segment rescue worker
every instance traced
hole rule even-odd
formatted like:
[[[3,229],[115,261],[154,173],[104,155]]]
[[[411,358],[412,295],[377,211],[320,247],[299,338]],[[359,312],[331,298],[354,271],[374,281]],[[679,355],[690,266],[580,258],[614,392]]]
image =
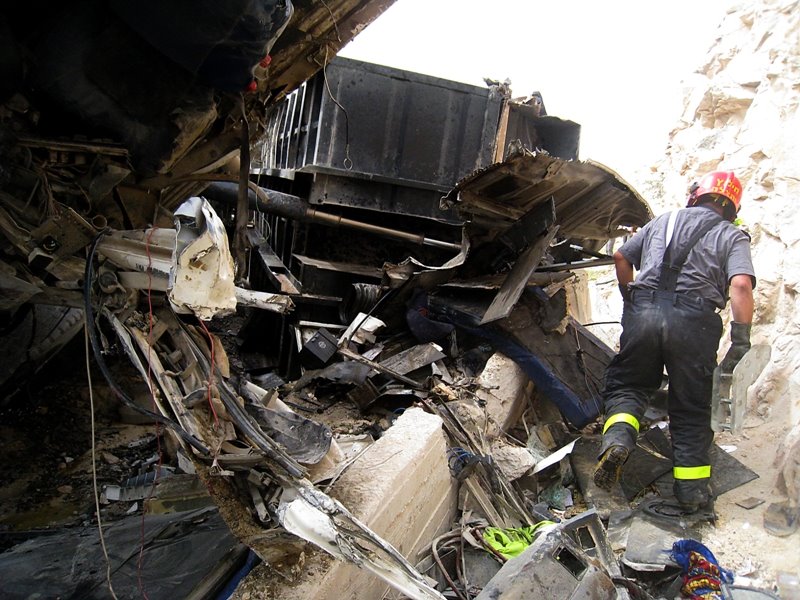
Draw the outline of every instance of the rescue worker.
[[[709,481],[711,470],[709,454],[714,435],[710,425],[712,381],[723,324],[718,311],[725,308],[729,293],[732,313],[731,346],[719,367],[729,373],[750,347],[750,331],[754,306],[753,291],[756,281],[750,253],[749,236],[732,224],[739,210],[742,192],[741,183],[732,171],[714,171],[691,187],[686,208],[656,217],[633,235],[614,255],[616,273],[624,304],[620,350],[606,369],[604,390],[605,418],[602,443],[594,476],[595,484],[608,490],[619,479],[621,469],[635,445],[640,423],[652,394],[660,387],[665,367],[668,374],[668,412],[673,454],[674,494],[682,509],[689,513],[710,505],[713,499]],[[634,267],[639,273],[634,281]]]

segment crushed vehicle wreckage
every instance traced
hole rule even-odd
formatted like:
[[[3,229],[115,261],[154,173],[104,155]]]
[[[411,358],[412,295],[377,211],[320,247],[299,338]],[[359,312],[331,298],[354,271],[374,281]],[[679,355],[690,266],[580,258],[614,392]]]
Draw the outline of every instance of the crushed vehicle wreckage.
[[[204,484],[182,498],[209,496],[213,503],[148,514],[140,549],[162,548],[164,565],[174,565],[161,543],[170,525],[210,536],[229,527],[233,540],[209,545],[209,563],[183,578],[187,597],[211,597],[240,572],[248,548],[273,569],[272,597],[384,597],[390,586],[408,598],[568,597],[591,590],[592,597],[625,598],[637,586],[614,558],[627,536],[642,535],[649,543],[626,544],[625,569],[674,574],[675,561],[654,546],[697,533],[691,527],[665,533],[651,504],[631,514],[629,500],[658,485],[669,450],[653,429],[641,462],[631,460],[630,486],[611,498],[585,480],[593,436],[578,434],[600,415],[599,382],[613,352],[569,314],[575,269],[610,263],[603,246],[652,218],[649,207],[635,191],[605,166],[578,160],[579,125],[547,114],[540,94],[515,100],[506,85],[481,88],[335,57],[337,50],[390,3],[334,1],[327,3],[285,2],[200,3],[196,18],[217,26],[189,35],[182,23],[185,6],[152,4],[133,14],[125,3],[109,2],[103,12],[88,1],[42,20],[37,31],[22,34],[25,15],[4,15],[9,48],[0,121],[3,336],[2,385],[9,405],[22,402],[17,391],[84,328],[93,363],[128,414],[163,427],[168,444],[122,487],[108,481],[102,501],[150,505],[182,474]],[[92,590],[136,584],[130,531],[111,526],[108,536],[128,545],[103,559],[100,539],[76,545],[75,555],[87,563],[107,561],[110,569],[69,583],[57,567],[42,573],[24,560],[31,551],[50,558],[74,541],[22,532],[8,538],[0,567],[9,592]],[[513,596],[522,550],[538,573],[526,596]],[[119,380],[120,362],[133,369],[146,392],[133,395]],[[576,513],[569,486],[576,480],[587,510]],[[304,540],[342,561],[330,563],[297,540]],[[126,75],[113,78],[111,65],[125,57]],[[377,578],[354,577],[347,564],[372,572]],[[313,583],[303,579],[303,563],[315,565]],[[164,573],[163,595],[174,595]],[[98,503],[89,522],[104,514]]]

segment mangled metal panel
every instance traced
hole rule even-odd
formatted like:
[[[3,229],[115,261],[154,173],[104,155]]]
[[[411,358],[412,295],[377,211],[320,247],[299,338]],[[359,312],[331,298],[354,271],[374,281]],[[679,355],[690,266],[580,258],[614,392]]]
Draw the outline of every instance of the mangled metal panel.
[[[599,247],[608,240],[626,233],[625,227],[642,226],[652,218],[652,212],[642,197],[618,175],[603,165],[589,161],[583,162],[563,160],[542,152],[529,152],[523,149],[504,160],[461,180],[442,202],[444,208],[456,207],[469,223],[468,230],[477,247],[479,240],[492,240],[537,206],[553,199],[561,237]]]
[[[580,133],[580,125],[572,121],[546,115],[541,96],[535,93],[531,98],[523,102],[511,101],[508,105],[508,115],[504,135],[505,145],[503,159],[509,155],[509,144],[512,149],[518,140],[526,148],[544,150],[551,155],[568,160],[577,160],[579,155]]]
[[[209,319],[218,314],[228,314],[235,311],[237,300],[234,282],[234,265],[223,223],[206,200],[197,197],[187,200],[175,213],[177,232],[176,266],[169,297],[173,305],[183,313],[193,313],[201,319]]]
[[[102,148],[114,147],[115,156],[126,158],[107,169],[99,162],[82,178],[81,187],[93,202],[102,201],[117,183],[123,190],[115,200],[130,212],[134,227],[140,225],[140,207],[151,217],[154,195],[169,210],[204,187],[196,174],[213,172],[234,157],[246,139],[258,137],[265,106],[297,87],[318,70],[369,23],[392,4],[393,0],[333,0],[321,3],[308,0],[235,0],[225,3],[203,0],[192,3],[143,2],[132,8],[129,3],[115,1],[99,10],[92,2],[80,1],[68,7],[53,7],[34,2],[3,10],[5,63],[4,98],[12,97],[20,115],[36,115],[12,127],[22,146],[47,144],[60,164],[64,152],[106,153]],[[111,203],[104,207],[110,224],[121,208]],[[237,95],[216,94],[215,90]]]
[[[521,600],[532,600],[542,598],[559,598],[626,599],[630,597],[625,590],[616,588],[613,580],[622,574],[605,537],[605,530],[595,511],[590,510],[562,523],[540,536],[520,555],[508,561],[490,581],[476,599],[513,598]]]
[[[554,301],[558,304],[558,293],[553,300],[527,289],[508,316],[496,321],[481,325],[480,321],[485,312],[486,302],[461,296],[457,297],[442,292],[430,296],[430,312],[436,319],[455,324],[466,332],[487,340],[498,350],[516,362],[535,384],[539,392],[556,405],[563,416],[578,429],[595,420],[601,410],[600,390],[602,386],[602,375],[613,354],[609,348],[573,319],[558,317],[559,323],[566,327],[564,334],[550,325],[545,331],[547,306]],[[555,314],[563,314],[564,308]]]

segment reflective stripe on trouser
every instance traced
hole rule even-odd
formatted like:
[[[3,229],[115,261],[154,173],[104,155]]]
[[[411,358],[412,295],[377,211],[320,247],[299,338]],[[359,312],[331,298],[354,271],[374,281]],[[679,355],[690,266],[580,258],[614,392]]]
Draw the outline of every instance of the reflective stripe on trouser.
[[[628,413],[618,413],[608,417],[605,422],[603,433],[605,434],[608,429],[613,425],[617,423],[626,423],[632,426],[638,434],[640,427],[639,421],[635,416]]]
[[[673,469],[673,476],[675,480],[687,480],[708,479],[711,475],[711,465],[702,465],[704,466],[686,467],[675,466]]]
[[[603,430],[603,435],[600,449],[597,457],[598,461],[610,446],[620,445],[632,451],[635,447],[639,429],[639,420],[633,415],[629,413],[617,413],[607,417]]]
[[[625,303],[622,320],[623,330],[620,340],[620,351],[611,361],[605,375],[604,398],[606,415],[631,414],[639,420],[646,410],[650,399],[661,384],[665,367],[669,377],[668,406],[674,466],[690,468],[710,464],[709,451],[714,437],[710,426],[712,379],[721,332],[721,319],[716,313],[698,309],[668,298],[635,293],[633,301]],[[622,425],[608,428],[606,435],[619,428],[629,429]]]

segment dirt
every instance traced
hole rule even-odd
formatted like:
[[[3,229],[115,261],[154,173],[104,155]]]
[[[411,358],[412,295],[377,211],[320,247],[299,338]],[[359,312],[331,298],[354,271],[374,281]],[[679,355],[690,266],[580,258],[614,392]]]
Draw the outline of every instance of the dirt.
[[[703,541],[714,553],[721,565],[750,580],[754,585],[774,589],[780,572],[800,575],[800,530],[787,537],[778,537],[765,531],[763,523],[764,513],[770,503],[786,499],[776,494],[775,487],[777,468],[774,462],[779,444],[786,432],[778,430],[769,421],[759,421],[737,435],[726,433],[717,435],[715,442],[721,446],[737,446],[732,455],[757,474],[759,478],[720,496],[715,504],[719,518],[716,526]],[[762,504],[749,510],[735,504],[752,497],[764,500]]]

